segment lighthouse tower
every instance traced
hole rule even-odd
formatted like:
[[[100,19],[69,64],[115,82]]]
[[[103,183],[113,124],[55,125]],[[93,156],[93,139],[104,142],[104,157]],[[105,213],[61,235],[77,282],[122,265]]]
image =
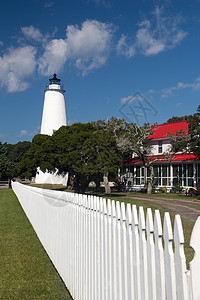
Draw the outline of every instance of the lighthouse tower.
[[[41,129],[41,134],[51,135],[62,126],[66,126],[66,112],[64,94],[65,90],[63,90],[60,84],[61,79],[58,79],[56,74],[54,73],[53,78],[49,79],[49,84],[46,89],[45,92],[43,111]],[[54,173],[49,173],[47,169],[46,172],[42,172],[38,166],[35,179],[35,183],[42,184],[46,183],[49,184],[58,184],[67,185],[68,178],[68,174],[58,175],[58,170]]]
[[[54,73],[53,78],[49,79],[49,84],[46,89],[45,92],[43,111],[41,128],[41,132],[39,133],[44,134],[51,135],[62,126],[67,124],[66,123],[66,112],[64,94],[65,90],[63,90],[60,84],[61,79],[58,79],[56,73],[55,75]]]

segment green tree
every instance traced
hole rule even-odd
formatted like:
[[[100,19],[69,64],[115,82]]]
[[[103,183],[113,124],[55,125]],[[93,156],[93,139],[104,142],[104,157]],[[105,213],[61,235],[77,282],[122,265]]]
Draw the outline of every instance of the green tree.
[[[19,142],[16,144],[6,144],[5,146],[7,154],[7,156],[8,160],[14,163],[19,163],[23,157],[25,153],[29,150],[31,146],[31,142],[27,141],[22,141],[24,142]]]
[[[18,165],[18,173],[21,178],[29,178],[34,177],[37,171],[37,167],[40,166],[40,168],[44,171],[52,167],[52,164],[49,162],[50,158],[48,154],[50,151],[49,143],[50,137],[47,135],[43,135],[39,134],[34,137],[32,141],[31,146],[29,149],[25,154],[21,160]]]
[[[2,144],[1,140],[0,142],[0,180],[6,180],[13,177],[14,176],[16,171],[16,167],[14,163],[10,162],[7,157],[7,152],[6,145],[7,147],[6,143]]]
[[[190,130],[188,130],[190,138],[188,142],[187,148],[188,147],[190,151],[191,152],[196,153],[199,157],[200,155],[200,104],[197,109],[197,111],[192,117],[190,120],[190,122],[188,128]]]
[[[189,117],[187,121],[188,123],[188,135],[187,133],[186,135],[184,131],[177,131],[176,135],[175,136],[171,136],[172,140],[171,145],[172,143],[171,153],[172,155],[177,152],[190,152],[194,153],[199,156],[200,156],[200,111],[200,104],[197,109],[197,112],[190,116]]]
[[[186,120],[186,121],[191,119],[192,117],[192,115],[184,115],[186,116],[177,117],[179,116],[174,116],[166,121],[168,122],[166,123],[172,123]]]
[[[56,168],[58,169],[60,174],[69,174],[69,187],[79,192],[83,192],[87,189],[88,185],[91,180],[96,180],[102,176],[108,180],[109,174],[117,173],[117,167],[119,163],[119,158],[117,152],[117,148],[115,139],[107,133],[99,130],[90,123],[83,124],[77,123],[70,126],[63,126],[51,136],[41,135],[34,136],[31,147],[20,163],[20,172],[22,176],[31,177],[36,172],[38,165],[44,171],[54,172]],[[109,192],[109,187],[106,191]]]

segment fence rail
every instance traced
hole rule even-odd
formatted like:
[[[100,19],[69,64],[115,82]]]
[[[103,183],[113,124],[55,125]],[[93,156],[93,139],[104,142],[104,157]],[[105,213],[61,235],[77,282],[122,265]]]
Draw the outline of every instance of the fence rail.
[[[174,228],[173,232],[169,213],[165,213],[163,227],[162,225],[159,211],[155,210],[153,219],[151,208],[147,209],[146,218],[142,207],[137,211],[136,206],[128,204],[125,211],[125,204],[97,197],[49,190],[44,190],[14,182],[12,186],[25,212],[44,247],[74,299],[93,300],[108,300],[112,299],[135,300],[154,300],[158,299],[173,300],[200,300],[200,216],[196,222],[192,233],[190,245],[194,248],[194,258],[190,263],[190,271],[186,269],[186,263],[184,251],[184,239],[180,215],[175,215]]]
[[[0,181],[0,190],[1,188],[4,189],[8,189],[9,188],[10,180],[6,180],[8,181]]]

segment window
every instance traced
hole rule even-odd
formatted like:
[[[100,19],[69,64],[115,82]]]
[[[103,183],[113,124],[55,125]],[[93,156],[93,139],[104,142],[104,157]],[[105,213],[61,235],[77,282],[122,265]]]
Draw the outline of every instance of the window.
[[[162,147],[163,149],[162,145],[163,147],[162,142],[162,141],[158,141],[158,153],[162,153],[163,151]]]

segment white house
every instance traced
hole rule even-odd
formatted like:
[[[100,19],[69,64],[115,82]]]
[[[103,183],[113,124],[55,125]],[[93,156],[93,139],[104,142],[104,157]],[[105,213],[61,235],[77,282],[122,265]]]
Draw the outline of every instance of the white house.
[[[153,163],[154,172],[155,176],[155,187],[166,187],[170,189],[177,184],[183,187],[196,187],[196,183],[200,181],[200,161],[198,157],[193,153],[179,153],[174,155],[170,162],[163,154],[169,149],[171,140],[170,135],[176,135],[177,131],[183,130],[184,134],[188,134],[188,123],[185,121],[179,121],[181,122],[168,123],[155,126],[154,132],[148,139],[148,143],[152,146],[151,155],[152,159],[155,159],[155,163]],[[133,158],[123,161],[119,170],[119,179],[122,184],[126,190],[138,190],[144,187],[149,175],[146,168],[143,166],[142,162],[138,157],[134,156]],[[160,158],[159,160],[156,158]]]

